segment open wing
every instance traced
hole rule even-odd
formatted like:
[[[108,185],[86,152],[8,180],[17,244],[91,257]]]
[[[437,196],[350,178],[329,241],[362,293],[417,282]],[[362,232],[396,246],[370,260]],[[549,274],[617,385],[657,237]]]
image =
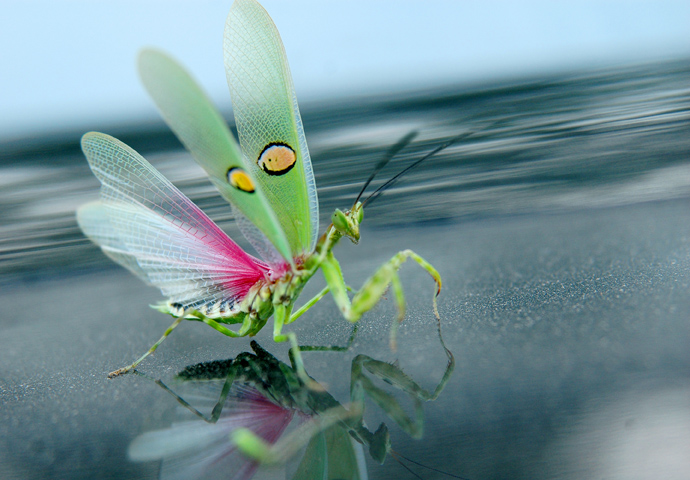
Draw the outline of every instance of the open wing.
[[[232,6],[227,18],[224,36],[224,54],[226,71],[240,143],[249,167],[267,198],[287,238],[293,256],[312,252],[318,236],[318,201],[312,168],[286,55],[277,29],[266,11],[255,0],[236,0]]]
[[[310,441],[300,462],[295,471],[290,473],[289,477],[295,480],[302,479],[317,479],[336,480],[340,479],[355,480],[368,480],[368,475],[362,445],[356,442],[340,424],[335,424],[314,436]]]
[[[223,197],[233,205],[235,212],[250,219],[254,226],[261,232],[262,237],[240,226],[244,234],[265,260],[275,264],[276,257],[263,240],[264,235],[285,261],[292,264],[292,252],[281,224],[255,177],[253,170],[247,166],[238,146],[226,123],[201,88],[188,72],[174,60],[160,51],[146,49],[141,52],[138,59],[138,67],[141,80],[168,124],[195,159],[205,170]]]
[[[234,383],[217,423],[207,423],[197,418],[193,420],[178,422],[166,429],[147,432],[134,439],[128,449],[129,457],[135,461],[163,460],[160,478],[166,480],[185,479],[220,479],[245,480],[251,478],[259,464],[243,455],[231,438],[232,432],[239,428],[248,428],[270,444],[276,442],[292,419],[294,411],[286,409],[272,402],[250,385]],[[210,412],[214,398],[209,391],[206,401]],[[189,412],[183,412],[187,417]]]
[[[255,283],[267,276],[268,266],[246,253],[234,242],[195,205],[134,150],[118,140],[105,134],[90,132],[82,137],[82,147],[93,172],[102,184],[100,201],[88,204],[79,209],[77,216],[80,227],[108,255],[147,282],[160,288],[163,294],[176,302],[186,305],[199,301],[211,301],[242,298]]]

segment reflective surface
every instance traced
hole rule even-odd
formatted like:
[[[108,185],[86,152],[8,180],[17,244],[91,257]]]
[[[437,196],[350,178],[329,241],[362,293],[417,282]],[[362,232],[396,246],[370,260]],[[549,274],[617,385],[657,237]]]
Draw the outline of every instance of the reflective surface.
[[[454,363],[451,355],[442,379],[433,391],[426,391],[397,366],[365,355],[357,355],[351,362],[351,375],[339,383],[351,385],[348,403],[341,404],[320,384],[297,369],[292,361],[288,364],[280,362],[253,340],[250,352],[243,352],[234,358],[190,365],[174,377],[174,390],[161,381],[151,379],[180,404],[178,415],[169,426],[145,432],[133,440],[128,450],[128,457],[134,461],[162,461],[160,477],[164,479],[211,478],[250,478],[260,466],[286,470],[286,477],[305,480],[326,478],[360,480],[368,478],[364,450],[380,465],[389,455],[399,458],[390,445],[389,427],[383,422],[371,431],[362,420],[367,403],[374,403],[400,428],[413,438],[420,438],[423,431],[422,402],[436,400],[453,373]],[[402,392],[411,406],[409,414],[389,391],[393,387]],[[331,355],[331,366],[341,364],[342,355]],[[375,381],[383,382],[384,388],[376,386]]]
[[[421,135],[377,178],[379,184],[446,139],[470,129],[474,135],[417,168],[366,209],[360,245],[339,244],[335,252],[349,284],[357,288],[376,268],[400,249],[411,248],[435,265],[445,280],[439,303],[445,340],[457,359],[456,371],[439,399],[425,404],[424,439],[416,440],[390,424],[393,448],[409,458],[469,478],[686,478],[690,473],[690,277],[690,67],[686,64],[666,64],[471,90],[430,92],[410,97],[302,107],[320,198],[323,225],[335,207],[348,207],[385,148],[415,128]],[[97,197],[97,184],[77,147],[78,135],[3,146],[0,170],[0,303],[0,478],[158,478],[158,462],[130,463],[125,452],[141,432],[166,427],[178,404],[155,385],[134,375],[107,381],[107,372],[131,362],[156,340],[170,320],[147,307],[161,296],[112,263],[80,235],[72,214],[77,205]],[[305,352],[306,369],[341,403],[348,400],[350,360],[360,353],[397,364],[427,389],[433,388],[445,369],[445,356],[438,343],[431,306],[434,283],[423,270],[410,263],[400,270],[409,312],[400,329],[397,353],[388,350],[388,328],[396,313],[391,297],[364,317],[352,352]],[[229,217],[230,210],[165,128],[133,125],[130,130],[109,131],[141,152],[241,244],[246,244]],[[140,369],[153,378],[169,378],[188,364],[234,357],[249,348],[249,339],[229,339],[202,325],[190,323],[180,327]],[[344,344],[351,330],[328,298],[292,325],[302,344]],[[367,457],[370,478],[414,478],[389,458],[381,467]],[[287,346],[274,344],[267,330],[256,338],[270,353],[287,362]],[[367,407],[365,418],[371,428],[386,420],[385,411]],[[306,300],[324,285],[317,277],[302,295]],[[442,478],[432,471],[417,469],[424,478]]]

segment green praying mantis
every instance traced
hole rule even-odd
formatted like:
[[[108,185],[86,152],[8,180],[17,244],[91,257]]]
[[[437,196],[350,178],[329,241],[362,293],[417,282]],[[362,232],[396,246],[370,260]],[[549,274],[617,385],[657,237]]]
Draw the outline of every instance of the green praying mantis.
[[[367,479],[367,473],[361,446],[367,447],[371,457],[380,464],[390,454],[400,461],[402,457],[392,449],[388,428],[383,422],[374,432],[368,429],[363,419],[366,397],[370,398],[398,425],[413,438],[421,438],[423,427],[422,402],[435,400],[444,388],[455,368],[451,355],[441,380],[432,392],[425,390],[398,367],[361,354],[351,360],[350,405],[343,406],[323,388],[317,389],[309,388],[297,372],[293,356],[291,366],[281,362],[252,340],[253,353],[243,352],[233,359],[199,364],[188,367],[176,376],[177,384],[190,390],[194,406],[159,380],[155,381],[183,406],[188,418],[164,429],[147,432],[136,438],[129,447],[129,457],[136,461],[162,460],[161,478],[218,478],[249,479],[261,464],[284,464],[304,450],[300,463],[287,478],[302,479]],[[375,385],[371,377],[382,380],[403,392],[411,401],[412,416],[408,414],[394,395]],[[292,421],[295,428],[290,431],[285,430]],[[461,477],[441,472],[456,479]],[[197,406],[211,414],[203,414]]]
[[[358,243],[365,205],[395,181],[397,175],[363,201],[360,194],[350,209],[335,211],[325,232],[319,237],[319,208],[315,181],[286,55],[276,27],[265,10],[254,0],[236,0],[228,15],[224,37],[224,56],[240,147],[217,110],[187,71],[167,55],[155,50],[143,50],[138,59],[140,78],[170,127],[204,170],[224,198],[230,202],[241,231],[262,259],[245,252],[168,180],[134,150],[111,136],[93,132],[83,135],[81,146],[93,172],[102,184],[99,200],[80,207],[76,215],[82,231],[108,256],[151,285],[157,286],[168,299],[154,307],[176,318],[160,339],[134,363],[110,373],[111,378],[134,369],[184,320],[199,321],[230,337],[255,336],[273,315],[273,337],[276,342],[290,342],[298,370],[304,370],[295,333],[282,330],[330,292],[344,318],[355,324],[391,288],[399,313],[391,327],[390,345],[395,348],[397,326],[405,314],[405,297],[397,269],[410,259],[426,270],[434,282],[433,311],[440,323],[436,302],[442,283],[440,274],[429,262],[411,250],[402,250],[378,268],[351,298],[333,249],[343,237]],[[321,269],[327,286],[298,310],[294,305],[305,285]],[[393,154],[411,140],[413,133],[391,149]],[[390,159],[390,154],[375,169],[374,174]],[[418,162],[446,147],[442,145]]]

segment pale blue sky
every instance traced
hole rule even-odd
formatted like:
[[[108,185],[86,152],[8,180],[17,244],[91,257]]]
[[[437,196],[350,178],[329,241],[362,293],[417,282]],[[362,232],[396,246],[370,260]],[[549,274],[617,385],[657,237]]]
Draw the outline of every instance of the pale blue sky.
[[[298,96],[302,103],[335,96],[357,95],[454,83],[473,83],[555,71],[685,57],[690,57],[690,1],[662,0],[574,0],[570,1],[542,0],[511,1],[391,0],[303,1],[267,0],[262,2],[278,26],[285,43]],[[164,49],[183,62],[201,82],[221,108],[230,107],[222,61],[222,32],[231,1],[30,0],[4,3],[0,27],[0,141],[38,132],[76,128],[93,129],[137,118],[156,118],[155,109],[139,84],[135,68],[136,52],[145,45]]]

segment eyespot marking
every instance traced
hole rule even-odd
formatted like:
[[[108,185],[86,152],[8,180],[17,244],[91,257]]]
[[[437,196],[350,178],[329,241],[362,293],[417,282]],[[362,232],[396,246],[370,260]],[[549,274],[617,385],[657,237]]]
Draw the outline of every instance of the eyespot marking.
[[[260,155],[257,161],[259,167],[269,175],[282,175],[290,171],[294,166],[296,162],[296,154],[293,148],[286,144],[282,143],[271,143],[266,146]]]
[[[227,174],[227,178],[230,185],[239,190],[249,193],[253,193],[255,190],[254,184],[248,174],[242,169],[238,167],[233,167],[228,170]]]

